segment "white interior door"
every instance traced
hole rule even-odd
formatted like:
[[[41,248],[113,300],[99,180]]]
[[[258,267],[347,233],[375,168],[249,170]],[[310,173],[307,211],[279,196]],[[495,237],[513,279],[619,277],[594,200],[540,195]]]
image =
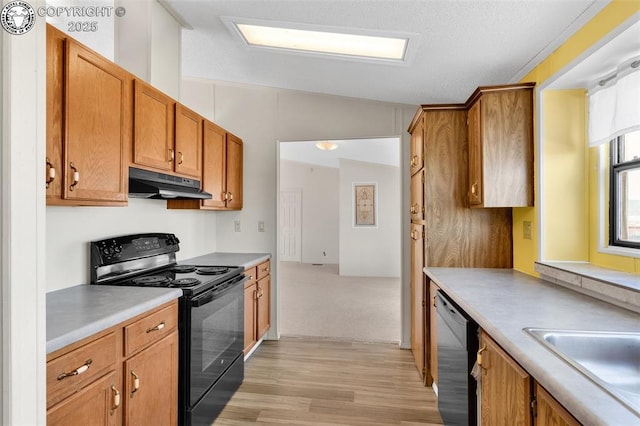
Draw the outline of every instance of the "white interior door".
[[[301,222],[302,218],[302,200],[302,192],[301,188],[280,190],[280,224],[279,261],[294,261],[301,262],[301,242],[302,226]]]

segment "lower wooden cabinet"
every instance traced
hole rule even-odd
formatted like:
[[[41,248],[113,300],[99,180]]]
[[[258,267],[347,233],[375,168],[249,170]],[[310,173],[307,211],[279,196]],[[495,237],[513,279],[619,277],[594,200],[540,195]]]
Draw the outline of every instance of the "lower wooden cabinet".
[[[426,337],[425,333],[427,324],[425,314],[425,301],[424,278],[423,267],[424,269],[424,225],[421,224],[411,223],[411,274],[410,279],[411,317],[411,348],[416,366],[420,375],[421,379],[430,384],[429,376],[426,369],[426,358],[425,345]]]
[[[245,300],[244,351],[245,355],[251,350],[258,341],[264,337],[270,327],[270,290],[271,286],[270,261],[268,260],[258,265],[244,269],[248,279],[245,285]]]
[[[478,363],[482,369],[481,388],[481,413],[483,425],[502,426],[522,425],[547,426],[579,426],[580,424],[562,405],[539,384],[485,332],[481,329],[480,336],[480,348],[478,354]]]
[[[101,332],[47,355],[47,424],[68,426],[101,425],[173,425],[177,425],[178,359],[177,301],[173,301]],[[138,336],[125,331],[143,329],[146,336],[143,344]]]
[[[428,302],[429,304],[427,308],[428,316],[429,338],[427,363],[428,365],[428,371],[431,376],[432,382],[438,383],[438,361],[437,340],[438,336],[437,331],[436,293],[439,288],[434,282],[429,280],[429,293]]]

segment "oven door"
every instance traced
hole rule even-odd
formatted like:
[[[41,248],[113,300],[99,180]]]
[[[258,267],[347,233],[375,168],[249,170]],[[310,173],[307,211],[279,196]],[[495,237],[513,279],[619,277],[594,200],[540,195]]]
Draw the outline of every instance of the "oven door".
[[[188,302],[191,313],[190,340],[190,364],[188,368],[190,376],[189,397],[189,406],[193,406],[231,365],[233,360],[243,351],[244,339],[244,284],[246,277],[242,275],[225,284],[222,290],[215,290],[204,293],[193,298]]]

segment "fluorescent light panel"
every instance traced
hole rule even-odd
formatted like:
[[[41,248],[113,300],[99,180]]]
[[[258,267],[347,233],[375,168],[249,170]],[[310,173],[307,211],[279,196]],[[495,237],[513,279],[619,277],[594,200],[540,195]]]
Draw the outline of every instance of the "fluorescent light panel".
[[[408,39],[402,38],[361,35],[342,33],[306,30],[248,24],[235,22],[236,26],[249,45],[325,54],[331,54],[358,57],[400,61],[404,60]]]

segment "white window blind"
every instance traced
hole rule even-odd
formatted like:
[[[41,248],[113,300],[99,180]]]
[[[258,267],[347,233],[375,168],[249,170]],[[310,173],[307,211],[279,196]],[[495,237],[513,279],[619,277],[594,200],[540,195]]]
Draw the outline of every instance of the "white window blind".
[[[588,140],[590,146],[597,146],[623,134],[640,129],[640,56],[626,61],[619,66],[616,71],[597,81],[589,87],[588,94],[589,105]]]

